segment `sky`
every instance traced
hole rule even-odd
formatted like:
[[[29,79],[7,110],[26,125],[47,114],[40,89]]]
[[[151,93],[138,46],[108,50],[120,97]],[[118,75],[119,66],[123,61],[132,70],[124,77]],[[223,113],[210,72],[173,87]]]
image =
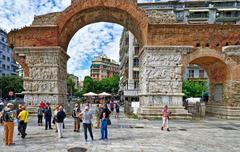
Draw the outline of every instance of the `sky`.
[[[74,74],[83,80],[85,76],[90,74],[90,70],[91,60],[96,56],[105,54],[110,58],[116,61],[120,60],[119,59],[119,45],[123,27],[117,24],[100,22],[100,23],[91,24],[84,27],[79,30],[70,41],[67,52],[70,57],[68,61],[67,68],[68,73]],[[0,27],[8,32],[12,29],[20,28],[31,24],[33,20],[34,16],[45,14],[52,12],[58,12],[63,10],[71,4],[71,0],[0,0]],[[140,0],[137,2],[148,2],[153,0]]]

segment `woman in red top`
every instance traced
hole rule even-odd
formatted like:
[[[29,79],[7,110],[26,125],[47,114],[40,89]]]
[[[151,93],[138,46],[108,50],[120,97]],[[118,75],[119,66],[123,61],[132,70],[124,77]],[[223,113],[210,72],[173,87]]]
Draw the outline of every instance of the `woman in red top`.
[[[170,131],[168,127],[168,120],[171,113],[170,111],[169,113],[168,107],[169,106],[165,105],[161,112],[162,114],[162,121],[163,121],[162,125],[161,130],[163,130],[165,126],[167,129],[167,131]]]
[[[46,107],[46,103],[45,105],[44,101],[41,101],[39,105],[39,107],[42,107],[40,108],[45,109]]]

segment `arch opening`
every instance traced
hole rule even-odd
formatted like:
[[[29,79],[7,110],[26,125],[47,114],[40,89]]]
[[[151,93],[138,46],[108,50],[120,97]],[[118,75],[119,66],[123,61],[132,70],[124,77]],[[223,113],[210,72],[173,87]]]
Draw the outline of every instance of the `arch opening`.
[[[184,66],[183,83],[183,92],[185,95],[185,99],[188,98],[187,100],[184,100],[184,105],[188,110],[189,112],[194,113],[194,111],[192,105],[188,104],[189,100],[194,100],[193,104],[197,101],[205,102],[208,107],[208,105],[224,104],[226,102],[226,98],[225,97],[227,93],[227,89],[226,84],[227,81],[230,77],[230,73],[229,68],[223,59],[213,56],[200,55],[200,56],[193,58]],[[209,110],[207,106],[206,111],[211,113],[214,111]],[[189,99],[189,97],[193,97],[197,99]],[[189,85],[195,86],[190,89]]]
[[[82,2],[76,4],[71,6],[67,9],[58,17],[57,22],[59,29],[59,44],[66,50],[71,39],[76,32],[83,27],[87,25],[92,23],[103,22],[107,22],[116,23],[121,25],[132,32],[136,37],[141,47],[146,43],[147,36],[146,35],[147,31],[148,19],[144,12],[138,8],[134,3],[120,1],[109,1],[103,4],[97,3],[92,3],[94,0],[90,0],[91,2],[91,5],[84,3],[84,6],[81,6]],[[67,11],[71,9],[73,11]]]

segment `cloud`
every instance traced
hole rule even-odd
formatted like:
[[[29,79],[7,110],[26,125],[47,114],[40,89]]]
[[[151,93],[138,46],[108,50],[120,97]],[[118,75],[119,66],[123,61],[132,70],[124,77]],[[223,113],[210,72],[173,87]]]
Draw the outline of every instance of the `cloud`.
[[[68,62],[68,69],[69,73],[76,75],[83,79],[86,74],[89,74],[89,70],[91,63],[92,59],[97,56],[105,54],[106,55],[110,58],[116,60],[114,61],[118,61],[119,57],[119,43],[121,36],[123,28],[123,27],[117,24],[108,23],[104,22],[100,22],[100,23],[91,24],[84,27],[77,32],[74,36],[70,42],[68,49],[68,54],[70,58]]]
[[[123,27],[119,25],[115,24],[107,23],[97,23],[86,26],[78,31],[74,36],[71,41],[68,48],[68,53],[70,57],[67,68],[69,73],[73,73],[83,79],[85,75],[89,75],[89,70],[92,59],[96,56],[100,55],[105,54],[112,59],[119,61],[119,43]],[[30,25],[32,23],[34,16],[48,13],[53,12],[58,12],[63,10],[70,5],[71,1],[69,0],[0,0],[0,27],[4,29],[8,32],[12,29],[19,28]]]

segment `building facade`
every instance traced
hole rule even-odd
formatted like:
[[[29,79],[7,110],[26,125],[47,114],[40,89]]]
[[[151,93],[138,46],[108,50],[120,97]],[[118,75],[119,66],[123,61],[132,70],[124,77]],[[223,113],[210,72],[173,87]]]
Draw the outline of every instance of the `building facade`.
[[[173,13],[177,16],[176,17],[178,23],[193,24],[240,24],[240,1],[238,0],[175,0],[167,1],[153,0],[153,2],[149,3],[141,3],[137,5],[142,8],[146,11],[152,10],[156,10],[163,11],[169,13]]]
[[[71,77],[75,84],[75,88],[80,88],[80,85],[79,78],[73,74],[69,74],[69,77]]]
[[[92,61],[90,72],[91,77],[95,80],[101,80],[105,78],[110,78],[114,75],[119,75],[119,64],[115,61],[108,58],[107,56],[103,55],[104,56],[99,56],[94,58]]]
[[[11,48],[8,47],[7,38],[7,34],[4,30],[0,29],[0,76],[8,76],[17,75],[17,72],[18,66],[12,56],[12,52]]]
[[[120,98],[123,103],[124,100],[125,104],[125,112],[127,113],[131,113],[131,109],[128,107],[131,107],[131,103],[135,101],[136,102],[140,101],[139,100],[138,92],[139,90],[139,61],[138,57],[139,51],[139,45],[137,42],[136,38],[134,38],[133,34],[125,29],[124,30],[121,38],[120,45],[120,49],[119,53],[120,59],[119,57],[120,65],[120,91],[119,89]]]
[[[174,14],[178,23],[187,24],[240,24],[240,0],[217,0],[213,1],[203,0],[196,0],[182,1],[178,0],[172,1],[163,1],[153,0],[153,2],[147,3],[139,3],[138,6],[144,9],[145,12],[158,12],[158,11],[167,13]],[[139,87],[139,61],[138,57],[139,49],[139,45],[134,37],[132,33],[124,29],[121,39],[120,46],[120,84],[120,88],[119,92],[121,97],[121,101],[125,103],[125,109],[127,113],[131,113],[131,102],[139,101],[139,97],[138,93]],[[203,68],[199,66],[194,64],[190,64],[183,72],[183,80],[188,80],[204,82],[208,85],[208,77],[207,73]]]

